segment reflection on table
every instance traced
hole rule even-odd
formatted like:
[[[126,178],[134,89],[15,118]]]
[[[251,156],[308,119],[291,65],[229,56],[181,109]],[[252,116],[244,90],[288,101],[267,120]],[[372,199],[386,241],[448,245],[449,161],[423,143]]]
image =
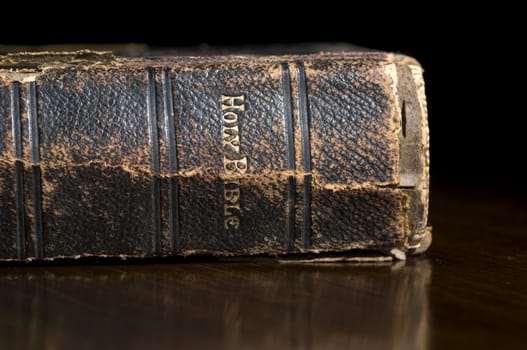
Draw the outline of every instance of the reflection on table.
[[[281,265],[274,262],[240,263],[170,264],[10,268],[0,269],[0,308],[3,312],[0,322],[0,348],[14,348],[15,344],[44,349],[67,348],[148,348],[155,344],[157,349],[180,348],[323,349],[334,348],[395,349],[426,349],[429,336],[429,320],[428,289],[431,273],[430,263],[421,257],[411,261],[368,266],[347,264]]]

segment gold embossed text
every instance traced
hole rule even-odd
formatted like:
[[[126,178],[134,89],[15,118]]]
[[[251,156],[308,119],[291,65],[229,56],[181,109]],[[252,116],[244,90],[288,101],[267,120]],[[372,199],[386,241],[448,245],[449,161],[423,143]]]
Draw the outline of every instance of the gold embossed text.
[[[240,216],[241,212],[240,203],[240,176],[246,173],[248,167],[247,158],[241,154],[240,147],[240,118],[245,109],[245,104],[244,95],[233,96],[221,95],[222,122],[223,158],[224,174],[224,224],[226,229],[238,229],[240,225]]]

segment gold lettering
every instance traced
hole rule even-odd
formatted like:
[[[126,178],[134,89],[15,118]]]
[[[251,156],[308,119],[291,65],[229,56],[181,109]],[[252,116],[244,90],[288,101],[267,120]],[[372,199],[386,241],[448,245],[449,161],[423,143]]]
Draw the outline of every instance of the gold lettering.
[[[224,181],[224,224],[226,229],[238,229],[241,221],[240,216],[241,209],[240,206],[241,193],[240,186],[240,179],[228,176],[243,174],[248,170],[247,157],[244,156],[238,159],[230,159],[225,153],[223,161],[226,177]],[[229,96],[221,95],[222,121],[222,128],[224,152],[230,151],[229,153],[234,152],[239,154],[240,150],[240,140],[239,127],[240,113],[245,111],[244,99],[244,95],[234,96]]]
[[[236,109],[241,111],[245,111],[244,99],[244,95],[234,96],[229,96],[221,95],[222,110],[231,109]]]
[[[224,191],[224,197],[225,201],[231,204],[237,204],[240,198],[240,191],[239,187],[235,187],[237,188],[229,189],[225,188]]]
[[[240,224],[240,218],[236,216],[228,216],[226,217],[225,218],[225,228],[227,229],[231,228],[238,229]]]
[[[227,216],[233,216],[236,214],[231,210],[235,209],[240,210],[240,206],[238,202],[237,204],[226,204],[224,207],[224,215]]]
[[[235,112],[229,111],[225,112],[224,112],[222,116],[223,122],[228,123],[234,123],[234,125],[238,125],[236,124],[238,121],[238,116]],[[229,126],[231,125],[226,125]]]
[[[238,132],[238,128],[237,126],[234,128],[224,128],[223,131],[223,145],[231,147],[235,152],[239,152],[240,150],[240,140]]]
[[[239,174],[245,174],[245,173],[247,169],[247,159],[248,158],[244,157],[240,159],[236,159],[232,160],[227,158],[227,156],[224,156],[224,169],[226,174],[230,175],[238,173]]]

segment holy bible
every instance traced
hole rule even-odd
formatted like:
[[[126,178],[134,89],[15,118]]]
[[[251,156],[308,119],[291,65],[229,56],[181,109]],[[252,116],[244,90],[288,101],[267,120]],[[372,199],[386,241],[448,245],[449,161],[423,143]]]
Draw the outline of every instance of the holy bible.
[[[227,256],[346,253],[364,250],[392,254],[399,258],[426,250],[432,240],[427,221],[429,182],[428,129],[424,85],[420,65],[411,57],[374,51],[323,52],[303,55],[239,55],[120,57],[104,51],[12,53],[0,57],[0,260],[17,261],[96,256],[151,257],[200,255]]]

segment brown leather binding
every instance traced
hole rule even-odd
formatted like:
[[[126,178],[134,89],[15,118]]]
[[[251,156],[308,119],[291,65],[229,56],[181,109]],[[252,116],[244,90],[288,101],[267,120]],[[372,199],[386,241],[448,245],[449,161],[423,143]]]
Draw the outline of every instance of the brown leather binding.
[[[0,260],[19,260],[93,255],[116,256],[151,256],[202,254],[221,255],[274,254],[360,249],[422,251],[421,240],[430,236],[426,229],[428,190],[428,136],[424,95],[419,64],[407,57],[377,52],[349,52],[291,56],[239,56],[122,58],[106,53],[84,51],[67,53],[12,54],[0,57]]]

